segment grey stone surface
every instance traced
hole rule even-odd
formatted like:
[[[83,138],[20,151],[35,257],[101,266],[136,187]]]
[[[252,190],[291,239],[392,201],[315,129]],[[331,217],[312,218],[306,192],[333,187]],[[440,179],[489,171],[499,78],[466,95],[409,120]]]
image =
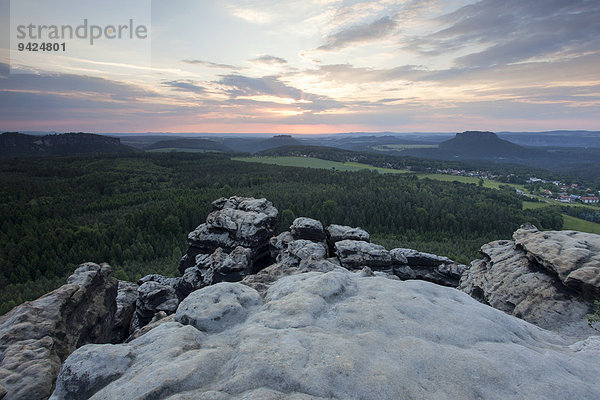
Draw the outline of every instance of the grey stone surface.
[[[76,352],[70,357],[69,362],[61,370],[57,381],[59,382],[51,398],[63,400],[79,400],[86,399],[94,395],[94,393],[103,387],[121,376],[128,368],[132,364],[133,358],[128,348],[124,346],[113,346],[109,347],[91,344],[80,351]],[[94,370],[91,374],[81,369],[91,363],[94,363]]]
[[[240,282],[251,287],[258,291],[262,295],[264,295],[272,283],[273,283],[282,277],[293,274],[298,273],[298,267],[290,266],[280,263],[275,263],[255,274],[247,276]]]
[[[328,272],[340,267],[339,265],[334,263],[329,260],[318,257],[311,256],[300,261],[298,270],[300,273],[313,271],[320,272]]]
[[[67,392],[77,399],[79,387],[92,392],[92,400],[153,398],[176,399],[294,399],[492,399],[600,399],[600,337],[592,337],[579,342],[540,328],[478,302],[463,292],[422,281],[396,281],[337,269],[327,273],[312,272],[285,276],[269,287],[262,305],[249,309],[244,320],[209,334],[176,322],[164,323],[128,344],[81,347],[64,364],[53,400]],[[110,364],[118,366],[112,376],[101,366]],[[99,362],[92,354],[102,354]]]
[[[263,303],[258,292],[252,288],[241,283],[233,283],[223,282],[199,290],[192,293],[180,304],[175,315],[175,320],[185,325],[191,325],[201,331],[211,333],[222,331],[243,322],[251,311]]]
[[[391,267],[392,263],[390,252],[386,250],[383,246],[363,241],[351,240],[343,240],[335,243],[335,251],[341,265],[348,269],[355,269],[367,266],[373,268],[380,268]]]
[[[0,318],[0,384],[6,391],[5,400],[38,399],[47,399],[51,393],[62,361],[78,347],[87,343],[104,343],[110,341],[112,322],[116,310],[117,280],[109,276],[111,268],[106,264],[85,263],[80,265],[68,279],[67,284],[33,301],[18,306]]]
[[[513,237],[517,246],[523,248],[529,258],[558,276],[562,283],[578,292],[585,298],[589,300],[600,299],[600,235],[575,231],[540,231],[534,226],[529,224],[523,226],[514,233]]]
[[[578,294],[563,284],[554,274],[550,274],[545,268],[530,260],[525,252],[512,241],[505,240],[488,243],[481,248],[484,259],[474,261],[462,277],[459,288],[484,303],[544,328],[570,335],[585,337],[595,333],[587,324],[586,314],[591,311],[591,304],[579,298]]]
[[[310,218],[304,217],[300,217],[295,219],[290,227],[290,231],[293,238],[297,240],[303,239],[305,240],[320,241],[324,241],[326,237],[323,227],[322,223],[320,221]]]
[[[303,239],[299,239],[288,243],[287,249],[281,252],[276,259],[277,262],[293,267],[297,267],[301,261],[310,257],[314,259],[325,259],[327,251],[326,246],[324,242],[316,242]]]
[[[389,251],[392,258],[392,262],[396,265],[408,265],[408,260],[406,256],[405,255],[405,250],[407,249],[399,248],[395,248]]]

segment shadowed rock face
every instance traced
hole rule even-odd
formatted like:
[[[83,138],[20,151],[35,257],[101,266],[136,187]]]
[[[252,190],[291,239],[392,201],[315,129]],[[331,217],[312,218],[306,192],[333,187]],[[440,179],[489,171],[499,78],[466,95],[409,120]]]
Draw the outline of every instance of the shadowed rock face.
[[[354,273],[336,266],[333,271],[300,273],[283,277],[269,285],[263,297],[253,289],[240,283],[217,284],[197,291],[176,316],[177,322],[165,322],[127,344],[84,346],[71,355],[62,368],[52,399],[115,399],[160,398],[179,399],[397,399],[407,398],[466,399],[600,399],[600,363],[600,338],[592,337],[582,342],[574,342],[478,302],[463,292],[422,281],[397,281],[363,272]]]
[[[116,301],[117,307],[112,328],[111,343],[119,343],[124,341],[129,335],[130,325],[135,311],[138,294],[138,285],[129,282],[119,281]]]
[[[484,245],[481,250],[485,258],[471,262],[470,268],[462,276],[459,288],[482,302],[533,323],[541,327],[566,334],[583,337],[595,333],[587,324],[586,314],[592,310],[593,294],[597,292],[598,272],[594,272],[598,266],[598,255],[595,249],[600,249],[600,236],[569,231],[551,232],[541,232],[531,225],[525,225],[514,233],[514,241],[497,241]]]
[[[0,384],[7,392],[3,400],[24,399],[45,399],[49,397],[54,387],[54,383],[62,362],[78,347],[88,343],[104,343],[110,341],[112,322],[116,309],[117,281],[109,276],[110,268],[107,264],[97,265],[90,262],[79,266],[69,278],[66,284],[34,301],[22,304],[0,318]]]
[[[465,265],[459,264],[446,257],[443,257],[428,253],[420,252],[414,249],[396,248],[389,252],[396,264],[402,266],[395,269],[395,274],[403,279],[420,279],[446,286],[454,287],[458,286],[461,277],[466,268]]]

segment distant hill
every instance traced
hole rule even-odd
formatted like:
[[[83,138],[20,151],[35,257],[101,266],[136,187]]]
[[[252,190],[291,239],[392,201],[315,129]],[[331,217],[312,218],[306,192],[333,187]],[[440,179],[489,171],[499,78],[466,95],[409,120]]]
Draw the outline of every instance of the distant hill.
[[[167,149],[180,150],[203,151],[226,152],[231,150],[226,146],[218,142],[207,139],[194,139],[176,138],[178,139],[161,140],[145,147],[145,150],[152,150]]]
[[[7,132],[0,135],[0,158],[30,157],[47,156],[61,156],[91,153],[118,153],[133,152],[137,150],[121,144],[119,138],[79,132],[75,133],[54,134],[42,136],[38,136],[28,135],[16,132]]]
[[[263,150],[285,146],[290,146],[299,145],[302,143],[290,135],[276,135],[271,138],[260,141],[257,145],[257,151],[261,151]]]
[[[449,152],[456,156],[477,157],[521,157],[531,151],[523,147],[505,140],[501,139],[493,132],[471,131],[466,131],[461,133],[457,133],[455,138],[442,142],[438,146],[440,152]]]
[[[220,143],[237,152],[254,153],[274,148],[285,146],[301,145],[303,143],[289,135],[276,135],[268,139],[253,137],[227,137],[221,138]]]
[[[536,132],[499,132],[498,136],[511,142],[524,146],[551,147],[568,147],[591,148],[600,148],[600,131],[579,131],[557,130],[558,131]]]
[[[493,132],[468,131],[457,134],[455,138],[440,143],[436,149],[406,149],[401,155],[442,160],[473,161],[481,161],[524,165],[555,170],[559,170],[566,167],[596,163],[600,160],[600,148],[552,147],[524,147],[500,138]]]

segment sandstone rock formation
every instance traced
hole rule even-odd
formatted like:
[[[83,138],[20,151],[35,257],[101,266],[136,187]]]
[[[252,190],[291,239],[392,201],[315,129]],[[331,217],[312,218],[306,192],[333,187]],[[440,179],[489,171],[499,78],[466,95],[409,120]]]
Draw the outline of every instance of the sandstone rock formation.
[[[34,301],[22,304],[0,318],[0,385],[6,392],[3,400],[27,400],[47,399],[52,392],[61,363],[78,347],[88,343],[105,343],[110,341],[113,316],[116,312],[117,280],[109,277],[110,267],[106,264],[85,263],[79,266],[69,278],[66,284]]]
[[[600,363],[600,337],[591,337],[584,341],[576,342],[480,303],[461,291],[422,281],[395,281],[363,272],[353,272],[337,267],[333,271],[300,273],[282,277],[269,286],[263,298],[253,289],[240,283],[219,284],[198,290],[176,316],[177,322],[165,322],[129,343],[85,346],[74,352],[62,367],[52,399],[110,399],[167,398],[172,400],[197,399],[429,399],[600,399]]]
[[[544,267],[557,276],[564,285],[575,290],[588,300],[600,299],[600,235],[574,231],[557,231],[543,232],[531,225],[527,225],[516,231],[513,237],[517,246],[522,248],[530,260]]]
[[[220,198],[212,203],[213,210],[208,216],[205,223],[197,227],[188,237],[189,250],[183,258],[180,265],[180,272],[183,274],[187,268],[196,265],[196,257],[200,254],[212,254],[217,248],[221,248],[228,253],[240,246],[250,249],[252,253],[252,262],[260,264],[263,259],[268,256],[268,240],[275,232],[278,210],[266,199],[245,198],[235,196],[228,199]]]
[[[513,241],[497,241],[484,245],[481,250],[485,258],[472,262],[470,267],[462,277],[459,288],[480,301],[544,328],[571,335],[585,337],[595,332],[587,326],[586,314],[592,310],[592,300],[599,277],[598,272],[594,273],[599,266],[596,252],[600,247],[600,236],[571,231],[551,232],[541,232],[531,225],[526,225],[515,232]]]
[[[234,196],[229,198],[220,198],[212,203],[213,211],[207,216],[206,221],[188,235],[189,249],[182,259],[179,267],[182,277],[169,278],[154,274],[146,276],[139,281],[140,286],[136,308],[129,333],[133,333],[150,322],[159,311],[168,315],[174,313],[179,303],[195,290],[221,282],[239,281],[248,275],[258,271],[270,264],[269,242],[275,231],[278,212],[271,202],[264,199],[247,198]],[[155,282],[150,286],[143,286],[149,282]]]
[[[277,211],[266,199],[233,197],[213,202],[213,212],[188,238],[189,248],[180,265],[181,276],[170,278],[153,274],[142,278],[137,285],[119,282],[108,277],[108,265],[83,264],[61,288],[37,300],[18,307],[0,319],[0,399],[46,399],[61,368],[52,399],[112,399],[163,398],[171,400],[198,399],[374,399],[416,398],[463,399],[527,399],[600,398],[599,372],[600,338],[587,326],[585,317],[598,293],[600,236],[569,232],[540,232],[532,226],[523,226],[510,241],[493,242],[482,247],[483,259],[474,261],[469,269],[445,257],[403,248],[389,250],[371,242],[367,231],[333,224],[324,229],[320,221],[298,217],[287,231],[274,236]]]

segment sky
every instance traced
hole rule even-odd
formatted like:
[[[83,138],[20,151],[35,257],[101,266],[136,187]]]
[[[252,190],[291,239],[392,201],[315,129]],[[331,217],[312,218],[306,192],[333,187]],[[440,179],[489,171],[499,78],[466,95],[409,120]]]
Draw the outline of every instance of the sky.
[[[268,0],[145,0],[148,7],[107,7],[101,12],[86,14],[58,0],[51,2],[38,0],[40,7],[30,7],[44,17],[51,14],[41,6],[50,2],[63,15],[79,21],[83,15],[122,21],[145,13],[151,26],[148,40],[116,46],[114,41],[100,39],[95,45],[74,53],[37,55],[9,51],[9,37],[13,32],[9,0],[0,0],[0,24],[3,30],[0,58],[0,130],[118,133],[133,132],[289,133],[384,132],[456,132],[468,130],[511,131],[538,131],[564,129],[600,130],[600,0],[424,0],[418,1]]]

